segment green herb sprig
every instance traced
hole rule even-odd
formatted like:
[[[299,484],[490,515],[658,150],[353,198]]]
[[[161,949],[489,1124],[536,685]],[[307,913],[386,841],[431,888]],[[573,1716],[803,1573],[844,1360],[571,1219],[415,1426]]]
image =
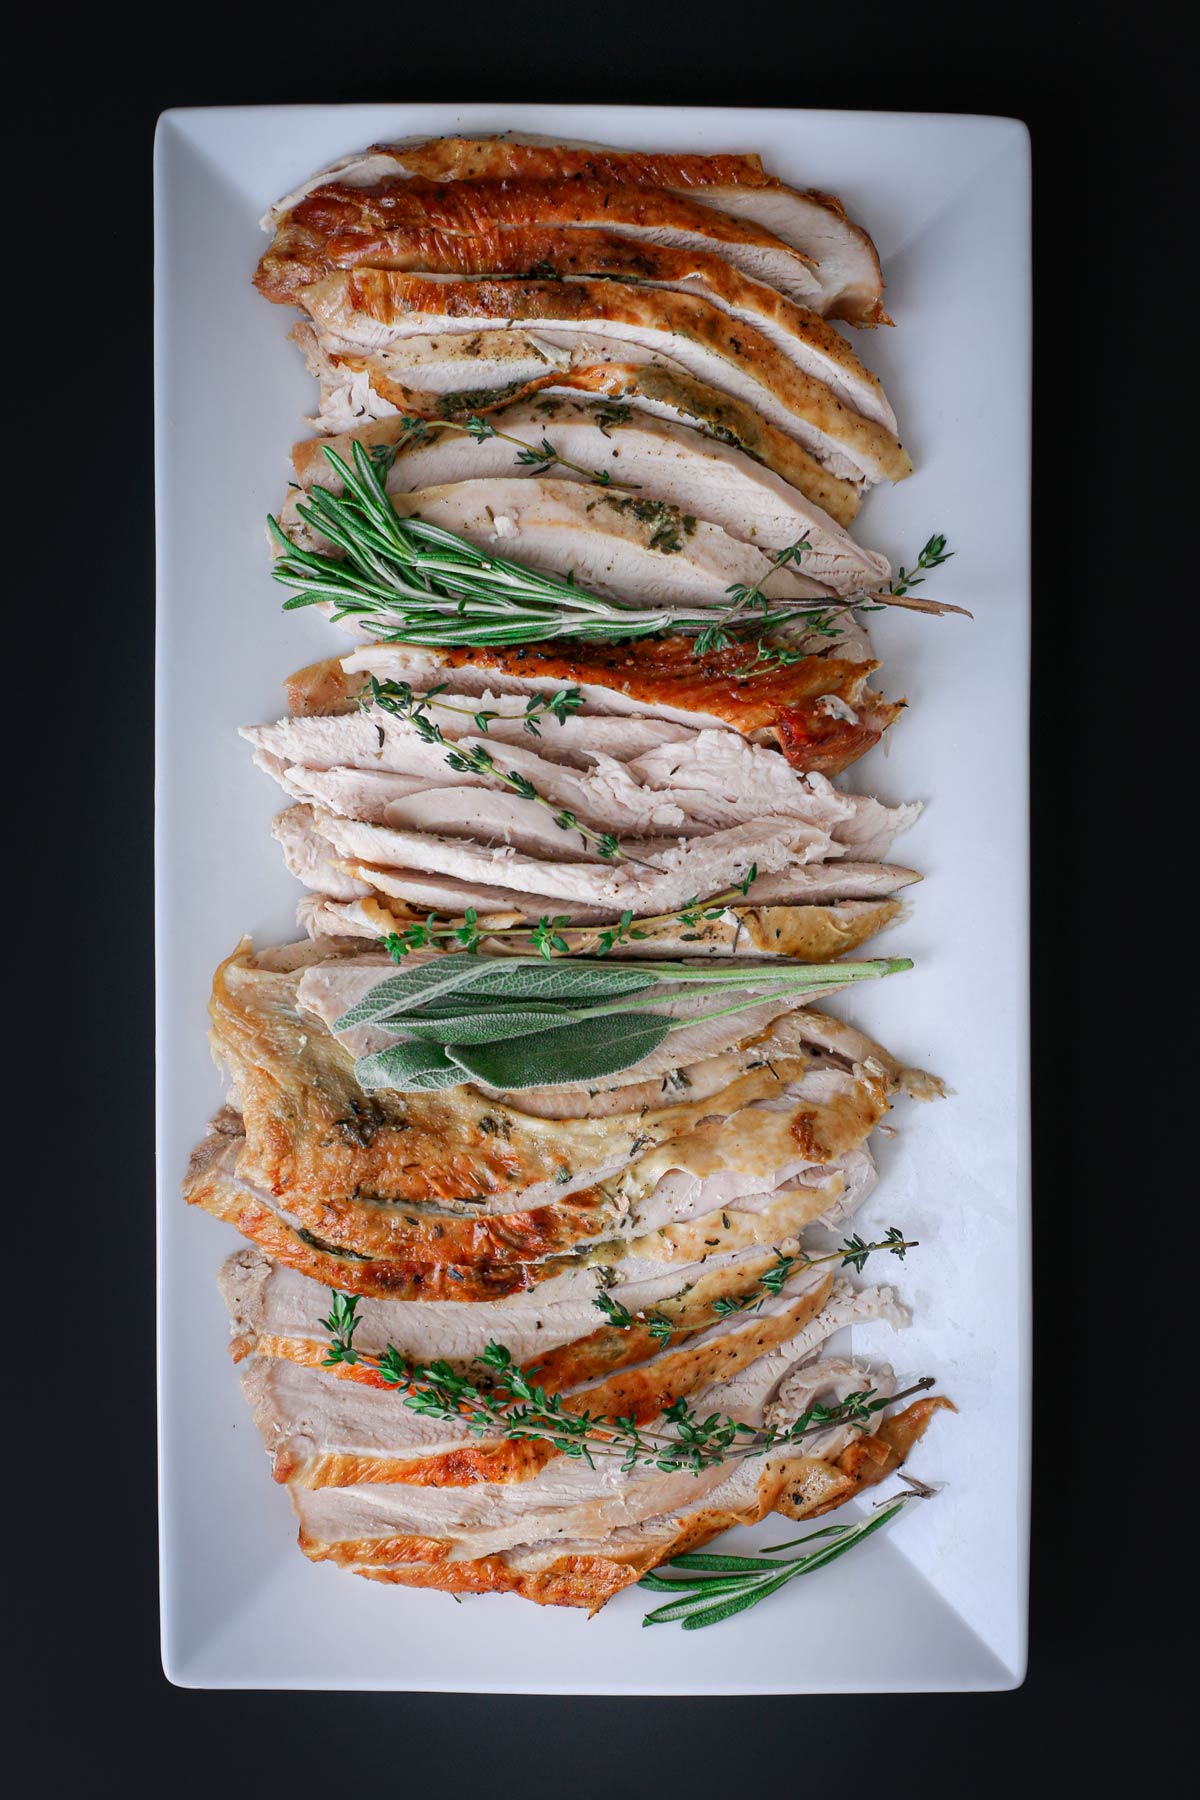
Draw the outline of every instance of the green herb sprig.
[[[393,467],[397,454],[426,439],[431,430],[436,435],[444,430],[461,432],[480,442],[492,438],[517,446],[516,465],[530,468],[534,475],[542,475],[559,466],[584,477],[590,484],[636,491],[639,484],[617,481],[608,469],[589,469],[564,457],[546,436],[537,444],[497,428],[490,420],[475,414],[463,420],[439,420],[433,424],[418,416],[405,414],[398,420],[404,436],[392,444],[379,444],[372,447],[369,453],[374,463],[385,475]]]
[[[447,755],[446,762],[453,771],[477,773],[496,781],[517,795],[550,811],[555,825],[563,831],[577,834],[585,848],[591,848],[603,860],[629,861],[641,867],[653,870],[655,865],[633,856],[623,848],[616,836],[609,832],[598,832],[580,820],[575,811],[559,807],[542,795],[531,781],[517,771],[503,770],[489,751],[480,745],[469,748],[456,748]]]
[[[955,553],[947,549],[945,535],[934,533],[920,552],[917,564],[910,571],[901,566],[892,580],[874,596],[864,593],[847,603],[808,615],[805,620],[805,637],[818,636],[832,638],[842,635],[843,627],[836,621],[851,611],[874,612],[884,610],[888,603],[899,603],[916,587],[923,584],[926,573],[948,561]],[[778,641],[771,644],[764,635],[757,639],[755,660],[737,672],[747,678],[775,669],[793,666],[811,652]],[[937,609],[964,613],[964,609],[953,607]],[[759,590],[748,590],[749,595],[761,597]],[[806,541],[792,550],[807,548]]]
[[[475,709],[456,705],[437,697],[450,690],[450,682],[438,683],[419,694],[409,683],[390,679],[382,682],[370,674],[358,697],[359,708],[367,712],[373,706],[406,720],[428,741],[440,743],[446,741],[427,716],[430,709],[470,718],[481,735],[487,735],[491,724],[500,719],[519,719],[524,731],[535,738],[541,735],[540,724],[553,717],[561,726],[583,706],[584,700],[581,688],[571,687],[550,693],[530,694],[520,715],[506,714],[494,709]]]
[[[317,485],[297,507],[301,518],[342,553],[340,558],[305,550],[293,543],[272,515],[267,524],[282,552],[273,565],[272,577],[293,590],[285,609],[328,603],[334,619],[356,618],[379,640],[431,647],[482,645],[500,647],[561,639],[620,641],[666,632],[704,633],[729,611],[729,602],[696,603],[693,607],[632,608],[586,591],[568,577],[543,574],[481,550],[457,534],[415,517],[402,518],[391,503],[378,467],[360,443],[354,443],[352,466],[329,446],[324,453],[345,487],[339,494]],[[797,599],[764,611],[754,627],[759,634],[828,609],[826,601]],[[859,597],[941,614],[963,609],[923,600],[869,593]]]
[[[720,1296],[712,1302],[712,1312],[722,1318],[748,1312],[759,1312],[768,1299],[777,1298],[794,1273],[831,1262],[862,1272],[870,1254],[882,1251],[893,1254],[903,1261],[908,1250],[919,1246],[919,1240],[908,1240],[898,1227],[887,1229],[883,1240],[867,1243],[857,1236],[848,1238],[834,1250],[814,1256],[801,1250],[788,1255],[776,1248],[774,1263],[744,1296]],[[657,1341],[666,1342],[674,1335],[688,1335],[684,1329],[672,1326],[670,1319],[659,1310],[633,1313],[611,1295],[602,1291],[593,1298],[593,1305],[603,1312],[612,1325],[623,1331],[648,1324]]]
[[[760,1457],[798,1443],[839,1423],[866,1430],[875,1415],[896,1402],[932,1387],[933,1377],[925,1377],[895,1395],[881,1395],[867,1388],[830,1407],[815,1403],[789,1425],[760,1428],[716,1412],[702,1419],[681,1396],[665,1408],[661,1416],[665,1430],[642,1428],[631,1415],[614,1417],[578,1410],[531,1378],[506,1347],[491,1341],[477,1358],[480,1372],[475,1378],[443,1360],[411,1363],[390,1341],[378,1356],[356,1349],[353,1340],[361,1319],[357,1311],[361,1298],[332,1291],[335,1304],[322,1324],[332,1334],[321,1367],[349,1365],[373,1369],[385,1385],[402,1392],[402,1403],[420,1414],[464,1426],[472,1436],[547,1443],[566,1456],[594,1467],[597,1458],[619,1458],[623,1470],[645,1465],[666,1472],[701,1472],[733,1458]]]
[[[903,1474],[906,1489],[877,1504],[866,1519],[828,1527],[772,1547],[757,1557],[688,1552],[673,1559],[668,1566],[684,1573],[669,1577],[654,1571],[642,1577],[638,1585],[646,1590],[672,1597],[643,1617],[643,1626],[678,1622],[688,1631],[708,1627],[751,1608],[794,1580],[828,1565],[890,1523],[914,1500],[934,1498],[937,1490]],[[780,1561],[780,1553],[800,1547],[801,1555]]]
[[[562,932],[571,929],[597,935],[591,952],[600,958],[634,942],[646,940],[650,934],[646,927],[677,924],[692,931],[706,921],[719,919],[729,905],[746,896],[757,875],[757,864],[752,864],[743,880],[701,904],[695,895],[679,912],[642,917],[635,922],[633,912],[627,908],[612,925],[601,927],[577,927],[568,915],[543,915],[535,925],[481,925],[477,908],[464,908],[462,926],[443,921],[434,913],[400,930],[386,934],[379,940],[391,959],[399,964],[415,951],[459,948],[477,955],[485,942],[493,938],[528,938],[538,954],[548,961],[555,956],[573,954]]]
[[[455,772],[474,772],[494,781],[522,798],[549,809],[559,829],[578,834],[585,848],[593,849],[604,860],[628,861],[651,870],[655,866],[627,853],[613,833],[598,832],[581,820],[571,809],[561,808],[541,794],[533,783],[518,771],[503,769],[486,747],[448,743],[439,725],[429,717],[429,705],[471,717],[484,735],[498,713],[481,711],[476,713],[431,698],[449,687],[443,683],[421,697],[405,682],[380,682],[371,675],[358,700],[364,709],[374,704],[406,720],[424,741],[446,748],[445,763]],[[525,708],[524,724],[535,735],[540,735],[537,718],[549,713],[561,723],[582,703],[578,689],[567,689],[551,696],[534,696]]]
[[[718,620],[700,633],[695,642],[694,654],[698,659],[733,647],[737,640],[729,628],[736,617],[756,608],[766,617],[771,610],[761,583],[752,586],[738,582],[725,589],[731,601]],[[771,572],[792,563],[799,565],[810,544],[806,536],[771,556]],[[827,617],[823,612],[816,616],[823,620]],[[806,617],[805,628],[809,630],[809,621]]]
[[[760,1279],[755,1289],[745,1296],[721,1298],[713,1302],[713,1310],[720,1316],[728,1316],[737,1312],[759,1312],[766,1300],[778,1296],[789,1279],[798,1270],[833,1262],[861,1273],[870,1255],[876,1252],[891,1253],[903,1261],[908,1250],[918,1246],[919,1240],[908,1240],[899,1228],[890,1227],[881,1240],[868,1243],[856,1235],[848,1237],[834,1250],[813,1257],[802,1250],[786,1255],[776,1249],[775,1262]]]
[[[954,552],[948,550],[946,537],[941,534],[933,534],[921,550],[916,565],[909,571],[901,564],[895,577],[883,592],[889,597],[898,598],[908,595],[916,587],[923,584],[927,573],[941,566],[953,556]]]
[[[911,969],[909,958],[808,965],[787,961],[748,967],[733,960],[717,965],[646,961],[620,963],[585,957],[452,956],[438,958],[385,978],[333,1024],[335,1032],[370,1024],[402,1035],[400,1042],[358,1058],[354,1072],[363,1089],[423,1090],[474,1081],[507,1090],[595,1079],[634,1066],[677,1030],[746,1011],[776,997],[800,996]],[[712,991],[715,1000],[732,991],[733,997],[705,1012],[679,1018],[655,1009],[695,986]]]
[[[605,1316],[611,1325],[620,1330],[629,1330],[636,1326],[647,1328],[656,1343],[665,1347],[676,1333],[676,1328],[669,1317],[659,1309],[642,1310],[632,1314],[621,1302],[602,1290],[594,1298],[593,1303]]]

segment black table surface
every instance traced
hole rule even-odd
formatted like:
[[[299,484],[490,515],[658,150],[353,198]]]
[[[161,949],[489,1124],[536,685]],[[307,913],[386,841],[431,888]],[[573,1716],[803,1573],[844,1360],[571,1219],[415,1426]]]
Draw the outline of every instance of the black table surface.
[[[6,398],[18,408],[8,472],[11,646],[38,644],[34,679],[13,657],[7,693],[30,717],[14,753],[19,822],[10,836],[13,968],[28,989],[12,1036],[21,1095],[9,1127],[10,1205],[22,1211],[9,1236],[7,1570],[18,1591],[8,1615],[16,1704],[8,1737],[48,1795],[278,1791],[300,1796],[449,1789],[501,1796],[711,1795],[846,1783],[932,1797],[1082,1777],[1088,1746],[1103,1748],[1103,1793],[1136,1769],[1149,1779],[1177,1718],[1167,1695],[1186,1625],[1174,1588],[1187,1559],[1164,1529],[1126,1551],[1125,1505],[1165,1519],[1177,1444],[1163,1441],[1163,1390],[1186,1392],[1180,1368],[1139,1356],[1151,1312],[1122,1253],[1150,1197],[1155,1133],[1116,1068],[1148,1080],[1148,1040],[1117,1003],[1154,985],[1152,967],[1103,971],[1102,958],[1159,949],[1163,924],[1135,871],[1155,843],[1151,815],[1161,744],[1146,684],[1167,693],[1159,580],[1187,567],[1155,553],[1186,540],[1193,507],[1171,350],[1188,323],[1182,161],[1191,123],[1183,51],[1165,7],[726,6],[610,1],[599,9],[460,4],[448,8],[211,7],[146,19],[132,12],[26,18],[42,39],[10,65],[7,266],[14,299]],[[151,373],[151,141],[157,115],[168,106],[398,99],[511,100],[874,108],[1012,114],[1032,128],[1035,188],[1034,1076],[1037,1349],[1031,1660],[1025,1687],[1007,1696],[642,1700],[184,1693],[164,1681],[158,1656],[153,1345],[151,747],[153,568]]]

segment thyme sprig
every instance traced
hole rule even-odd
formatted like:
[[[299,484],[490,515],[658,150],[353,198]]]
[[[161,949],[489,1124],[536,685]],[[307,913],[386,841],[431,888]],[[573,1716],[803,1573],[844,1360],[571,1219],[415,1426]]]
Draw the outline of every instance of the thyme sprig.
[[[776,1249],[775,1262],[761,1277],[756,1287],[745,1296],[721,1298],[713,1302],[713,1310],[721,1317],[740,1312],[759,1312],[768,1298],[778,1297],[787,1282],[797,1271],[833,1262],[861,1273],[870,1255],[876,1252],[891,1253],[903,1261],[908,1250],[918,1246],[919,1240],[908,1240],[899,1228],[890,1227],[881,1240],[868,1243],[856,1235],[848,1237],[834,1250],[813,1257],[803,1250],[787,1255]]]
[[[430,709],[470,718],[481,735],[488,735],[490,725],[498,719],[515,717],[493,709],[463,707],[436,698],[450,689],[449,681],[437,684],[418,694],[409,683],[390,679],[381,682],[371,674],[358,697],[359,707],[366,712],[373,706],[406,720],[429,742],[445,742],[440,732],[433,729],[427,715]],[[529,696],[519,717],[525,732],[540,738],[540,722],[552,716],[561,726],[583,706],[584,698],[580,688],[571,687],[548,694],[538,693]]]
[[[429,705],[471,717],[484,735],[498,713],[481,711],[476,713],[434,699],[450,685],[441,684],[423,695],[417,695],[408,682],[380,681],[371,675],[358,700],[364,709],[374,705],[405,719],[424,741],[446,748],[445,762],[453,771],[477,773],[506,787],[516,795],[548,809],[561,830],[577,833],[585,847],[594,849],[603,860],[625,860],[653,870],[654,865],[627,853],[613,833],[595,831],[569,809],[558,807],[539,792],[533,782],[516,770],[504,770],[486,747],[448,743],[439,725],[429,717]],[[547,697],[532,697],[524,714],[526,728],[540,736],[536,719],[550,712],[561,724],[583,701],[578,689],[568,689]]]
[[[843,634],[844,626],[838,622],[854,611],[869,613],[884,610],[888,604],[901,604],[915,587],[923,584],[926,574],[949,560],[954,553],[947,549],[945,535],[935,533],[922,549],[912,571],[901,565],[895,577],[882,590],[865,590],[834,606],[807,615],[803,624],[806,638],[816,636],[833,639]],[[784,641],[771,642],[763,635],[757,638],[755,659],[736,673],[746,678],[794,665],[812,652],[806,648],[793,646]],[[747,604],[766,604],[760,589],[746,590]],[[808,547],[806,539],[781,555],[785,557]],[[963,608],[946,606],[934,610],[968,615]],[[910,602],[915,609],[926,610],[920,602]]]
[[[555,825],[563,831],[577,833],[584,847],[593,849],[602,860],[628,861],[638,866],[655,871],[655,865],[632,855],[624,849],[615,835],[609,832],[598,832],[580,820],[573,810],[559,807],[542,795],[531,781],[517,771],[503,770],[489,751],[480,745],[466,749],[458,748],[447,754],[446,761],[451,769],[460,772],[474,772],[497,781],[521,798],[535,803],[550,811]]]
[[[595,932],[596,944],[588,947],[591,954],[602,957],[633,942],[644,941],[652,934],[645,927],[678,924],[692,931],[705,921],[719,919],[729,905],[746,896],[757,875],[757,864],[752,864],[743,880],[701,904],[696,895],[679,912],[642,917],[635,921],[631,910],[626,909],[612,925],[601,927],[577,927],[568,915],[543,915],[534,926],[480,923],[477,908],[465,908],[462,925],[440,920],[434,912],[399,931],[385,934],[380,941],[390,958],[398,964],[414,951],[460,948],[477,955],[485,942],[493,938],[530,939],[532,947],[545,959],[574,953],[562,933],[570,928],[585,935]]]
[[[797,1578],[828,1565],[895,1519],[913,1500],[934,1498],[938,1490],[902,1473],[905,1489],[877,1503],[865,1519],[827,1527],[770,1548],[757,1556],[734,1556],[701,1552],[679,1555],[666,1566],[684,1573],[673,1577],[654,1571],[640,1578],[639,1587],[672,1597],[643,1617],[643,1626],[679,1622],[686,1631],[704,1628],[747,1610]],[[800,1547],[801,1555],[778,1561],[780,1552]]]
[[[955,554],[947,548],[947,540],[943,534],[933,534],[919,553],[918,561],[910,571],[902,565],[898,568],[897,573],[884,592],[888,597],[899,598],[908,594],[916,587],[923,584],[927,573],[942,565]]]
[[[636,1326],[645,1326],[658,1344],[665,1346],[676,1334],[677,1329],[670,1318],[659,1309],[644,1309],[632,1314],[619,1300],[601,1290],[594,1298],[593,1304],[602,1311],[610,1324],[620,1330],[629,1330]]]
[[[703,1418],[680,1396],[660,1414],[664,1430],[641,1427],[632,1415],[610,1416],[584,1410],[533,1380],[538,1370],[524,1371],[507,1347],[491,1341],[478,1357],[479,1373],[473,1377],[441,1359],[428,1363],[410,1361],[390,1341],[377,1356],[355,1347],[360,1297],[331,1292],[335,1302],[322,1325],[332,1334],[321,1367],[354,1366],[373,1370],[385,1386],[397,1390],[404,1404],[420,1414],[464,1426],[472,1436],[547,1443],[562,1454],[594,1466],[597,1458],[618,1458],[624,1470],[642,1466],[669,1472],[689,1471],[698,1474],[729,1459],[765,1456],[842,1423],[865,1431],[875,1415],[894,1403],[933,1386],[933,1377],[925,1377],[897,1393],[885,1396],[866,1388],[829,1407],[815,1403],[790,1424],[760,1428],[716,1412]]]
[[[334,619],[356,618],[379,640],[431,647],[482,645],[497,647],[572,638],[582,640],[629,640],[664,632],[704,633],[729,611],[729,601],[651,608],[628,607],[580,588],[572,579],[539,572],[481,550],[457,534],[414,516],[401,518],[388,496],[380,470],[361,443],[353,444],[353,466],[327,445],[324,454],[345,488],[340,494],[318,485],[297,505],[300,518],[341,552],[340,557],[304,550],[289,538],[273,515],[267,524],[281,551],[272,569],[273,577],[293,590],[284,609],[329,604]],[[798,598],[762,612],[754,627],[759,634],[828,610],[827,601]],[[929,601],[877,593],[846,600],[844,610],[867,598],[935,613],[963,610]]]
[[[380,470],[386,475],[402,451],[426,439],[431,430],[436,434],[444,430],[461,432],[480,442],[493,438],[516,446],[519,452],[514,460],[516,465],[530,468],[535,476],[545,474],[555,467],[568,469],[582,476],[591,484],[635,491],[640,484],[616,481],[608,469],[589,469],[563,456],[544,434],[539,445],[513,434],[499,429],[488,419],[474,413],[463,420],[439,420],[432,423],[416,415],[402,414],[398,420],[404,436],[392,444],[381,444],[371,447],[370,456]]]
[[[908,1240],[899,1228],[890,1227],[881,1240],[867,1243],[856,1235],[848,1238],[834,1250],[814,1256],[802,1250],[786,1255],[776,1248],[774,1263],[744,1296],[720,1296],[712,1302],[712,1311],[721,1318],[745,1312],[759,1312],[768,1299],[777,1298],[792,1274],[833,1261],[861,1273],[870,1255],[883,1250],[903,1260],[908,1250],[918,1246],[919,1240]],[[685,1328],[674,1327],[661,1311],[632,1313],[609,1293],[602,1291],[593,1298],[593,1303],[616,1328],[624,1330],[648,1324],[656,1338],[666,1342],[674,1334],[687,1335]]]
[[[783,548],[770,559],[771,568],[758,585],[735,583],[725,589],[731,601],[718,620],[701,632],[695,642],[694,655],[698,659],[733,647],[737,640],[729,628],[736,617],[756,608],[765,616],[769,614],[770,604],[762,588],[770,573],[791,563],[798,565],[811,546],[807,536]],[[804,625],[809,629],[807,618]]]

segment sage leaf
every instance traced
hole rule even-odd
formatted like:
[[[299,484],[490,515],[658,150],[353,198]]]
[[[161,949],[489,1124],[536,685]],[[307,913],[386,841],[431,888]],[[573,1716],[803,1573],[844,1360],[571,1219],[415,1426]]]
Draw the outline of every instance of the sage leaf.
[[[439,956],[383,980],[333,1023],[334,1032],[386,1018],[467,988],[480,997],[518,999],[615,997],[654,986],[660,977],[637,967],[607,963],[601,959],[572,958],[549,963],[542,957],[495,957],[456,954]]]
[[[424,1091],[461,1085],[464,1079],[461,1069],[449,1059],[441,1046],[406,1040],[360,1058],[355,1062],[355,1075],[361,1087],[368,1092],[383,1088],[401,1091]]]
[[[623,1071],[651,1053],[665,1038],[673,1021],[661,1014],[615,1014],[582,1020],[509,1041],[474,1045],[451,1043],[446,1046],[448,1056],[464,1070],[467,1076],[498,1089],[520,1089],[589,1080]]]
[[[333,1022],[335,1032],[370,1023],[413,1004],[433,999],[440,994],[463,988],[480,979],[479,959],[473,957],[441,956],[386,979],[369,990],[358,1003]]]
[[[652,972],[633,965],[608,962],[604,959],[566,958],[553,962],[538,956],[526,958],[499,957],[478,959],[487,965],[489,971],[477,992],[509,999],[552,1000],[568,1001],[619,997],[655,986],[660,978]]]
[[[427,1013],[389,1017],[379,1022],[384,1029],[402,1031],[412,1038],[442,1044],[479,1044],[525,1037],[574,1021],[577,1015],[568,1009],[498,1004],[470,1013],[431,1010]]]

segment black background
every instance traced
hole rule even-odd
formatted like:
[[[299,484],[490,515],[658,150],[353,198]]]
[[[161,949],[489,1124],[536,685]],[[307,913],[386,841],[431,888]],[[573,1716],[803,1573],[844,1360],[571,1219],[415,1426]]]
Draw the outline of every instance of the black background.
[[[1106,1791],[1158,1763],[1177,1718],[1169,1694],[1185,1618],[1152,1530],[1133,1556],[1118,1554],[1124,1504],[1159,1513],[1183,1438],[1163,1433],[1162,1386],[1183,1393],[1172,1367],[1140,1363],[1146,1277],[1139,1272],[1155,1136],[1133,1091],[1147,1079],[1146,1033],[1120,1005],[1146,971],[1101,971],[1099,958],[1158,943],[1137,861],[1154,844],[1148,788],[1163,746],[1145,692],[1180,691],[1186,671],[1138,663],[1161,645],[1159,581],[1187,574],[1181,549],[1194,517],[1176,350],[1192,308],[1178,245],[1189,233],[1181,167],[1191,128],[1182,49],[1164,8],[1147,7],[679,6],[606,0],[601,7],[456,4],[437,7],[227,7],[43,22],[43,41],[13,58],[6,99],[15,142],[5,173],[10,293],[5,597],[11,618],[5,698],[30,719],[10,754],[10,971],[29,980],[32,1003],[9,1021],[20,1092],[9,1140],[8,1435],[4,1559],[19,1596],[9,1616],[17,1708],[9,1737],[49,1795],[114,1796],[145,1782],[177,1795],[265,1786],[306,1799],[387,1780],[389,1794],[434,1786],[501,1795],[710,1794],[843,1782],[932,1797],[1076,1779],[1098,1747]],[[1003,1696],[661,1701],[185,1693],[167,1685],[158,1662],[153,1397],[151,806],[152,799],[151,148],[156,115],[170,105],[412,99],[853,107],[1014,114],[1031,126],[1035,176],[1036,347],[1034,824],[1037,1417],[1031,1666],[1024,1689]]]

